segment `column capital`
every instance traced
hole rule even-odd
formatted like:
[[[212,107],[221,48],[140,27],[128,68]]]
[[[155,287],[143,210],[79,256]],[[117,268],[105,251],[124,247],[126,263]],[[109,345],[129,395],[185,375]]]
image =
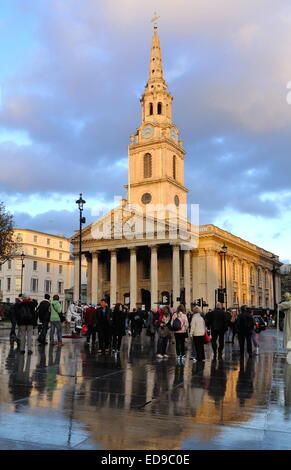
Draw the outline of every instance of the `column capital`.
[[[98,256],[99,255],[101,251],[99,250],[92,250],[90,251],[91,255],[97,255]]]
[[[108,248],[108,250],[111,254],[112,255],[117,254],[117,248]]]
[[[150,248],[152,252],[157,251],[158,247],[158,245],[149,245],[149,249]]]
[[[137,252],[137,248],[135,245],[134,247],[130,247],[128,248],[130,251],[130,253],[136,253]]]

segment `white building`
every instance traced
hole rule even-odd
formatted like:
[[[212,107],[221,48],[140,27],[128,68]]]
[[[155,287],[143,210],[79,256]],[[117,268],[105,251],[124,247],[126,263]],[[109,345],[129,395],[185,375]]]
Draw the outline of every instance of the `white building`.
[[[15,238],[19,245],[19,255],[7,261],[0,266],[0,300],[7,302],[14,302],[21,292],[21,277],[23,283],[22,288],[22,292],[28,294],[31,298],[36,299],[39,303],[44,297],[45,293],[52,295],[58,294],[64,309],[65,307],[65,289],[69,289],[73,286],[74,278],[74,267],[71,260],[70,249],[70,241],[63,235],[54,235],[32,230],[24,229],[14,229]],[[86,283],[86,264],[82,266],[82,283]],[[20,254],[24,252],[23,271],[23,275],[21,276],[22,264]]]

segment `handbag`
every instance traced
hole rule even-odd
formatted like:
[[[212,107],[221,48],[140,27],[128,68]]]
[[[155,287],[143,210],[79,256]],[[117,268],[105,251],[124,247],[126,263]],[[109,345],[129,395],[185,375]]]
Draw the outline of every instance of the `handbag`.
[[[88,332],[88,326],[84,324],[81,329],[81,335],[86,336]]]
[[[204,338],[204,344],[207,344],[211,342],[211,340],[210,336],[209,336],[207,331],[205,331]]]

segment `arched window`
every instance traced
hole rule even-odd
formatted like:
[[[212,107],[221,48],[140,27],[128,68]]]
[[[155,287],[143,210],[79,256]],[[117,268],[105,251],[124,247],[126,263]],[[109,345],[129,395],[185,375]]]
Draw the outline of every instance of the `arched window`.
[[[149,103],[149,115],[153,115],[153,103]]]
[[[242,269],[241,274],[242,272],[242,282],[245,283],[246,282],[245,275],[245,266],[246,265],[242,264],[242,268],[240,269]]]
[[[152,175],[152,158],[151,154],[147,153],[144,156],[144,178],[150,178]]]
[[[259,267],[257,273],[258,287],[261,287],[262,279],[261,273],[261,269]]]
[[[174,154],[173,159],[173,163],[172,161],[173,169],[172,167],[173,171],[173,179],[176,179],[176,157]]]
[[[162,103],[160,102],[159,101],[157,109],[157,112],[160,116],[162,113]]]
[[[233,266],[232,264],[233,268],[233,280],[236,281],[237,279],[237,265],[235,261],[233,261]]]
[[[269,272],[265,271],[265,289],[268,289],[269,288],[268,277],[268,273]]]
[[[252,266],[250,269],[250,285],[254,285],[254,271]]]

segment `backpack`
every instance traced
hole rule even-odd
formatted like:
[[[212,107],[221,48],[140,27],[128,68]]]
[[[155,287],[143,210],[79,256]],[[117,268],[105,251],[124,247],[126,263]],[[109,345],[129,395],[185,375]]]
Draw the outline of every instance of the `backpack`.
[[[178,331],[182,329],[182,324],[179,318],[175,318],[174,322],[173,320],[172,329],[174,331]]]

